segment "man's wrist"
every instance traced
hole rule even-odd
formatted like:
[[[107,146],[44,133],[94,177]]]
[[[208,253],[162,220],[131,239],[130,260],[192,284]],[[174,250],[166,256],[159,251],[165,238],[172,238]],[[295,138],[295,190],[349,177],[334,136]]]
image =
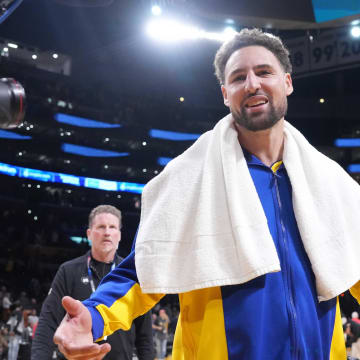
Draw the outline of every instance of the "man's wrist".
[[[84,304],[86,306],[90,313],[92,320],[92,329],[93,341],[98,341],[96,340],[102,339],[104,330],[104,322],[102,317],[98,310],[95,307]]]

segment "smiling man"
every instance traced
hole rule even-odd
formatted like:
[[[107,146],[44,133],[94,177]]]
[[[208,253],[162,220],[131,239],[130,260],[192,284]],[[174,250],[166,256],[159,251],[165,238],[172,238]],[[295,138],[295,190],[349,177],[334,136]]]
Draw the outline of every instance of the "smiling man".
[[[133,251],[88,300],[81,304],[68,297],[62,300],[68,313],[53,338],[68,359],[101,359],[110,346],[92,344],[118,328],[128,328],[134,318],[151,308],[166,293],[179,293],[180,314],[173,347],[173,360],[330,360],[344,360],[346,356],[343,333],[337,296],[348,289],[359,299],[360,264],[356,256],[360,251],[359,233],[360,187],[340,166],[320,153],[293,127],[286,121],[287,98],[293,91],[289,53],[279,38],[256,29],[244,29],[231,40],[221,46],[215,57],[215,72],[220,84],[224,102],[231,112],[211,130],[204,134],[184,153],[169,163],[161,174],[149,182],[143,191],[141,220]]]
[[[83,300],[89,297],[106,275],[120,263],[122,259],[117,253],[118,246],[121,239],[121,229],[122,219],[121,212],[112,205],[101,205],[90,211],[87,236],[91,243],[91,250],[84,255],[61,265],[55,277],[48,295],[44,302],[41,312],[39,322],[33,342],[31,356],[32,360],[47,360],[62,357],[61,354],[54,355],[55,346],[52,340],[55,331],[65,313],[61,305],[62,296],[69,295],[78,300]],[[140,360],[153,360],[154,356],[151,319],[149,313],[136,319],[130,331],[119,330],[107,338],[106,342],[111,344],[112,350],[105,359],[120,360],[132,360],[135,346]]]

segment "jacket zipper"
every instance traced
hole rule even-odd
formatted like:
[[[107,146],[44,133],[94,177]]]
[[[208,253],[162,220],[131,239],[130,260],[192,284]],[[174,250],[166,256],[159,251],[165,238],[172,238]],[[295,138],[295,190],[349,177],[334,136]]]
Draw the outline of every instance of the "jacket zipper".
[[[281,231],[281,239],[283,243],[284,262],[285,280],[286,294],[288,305],[288,309],[290,320],[292,325],[291,338],[291,342],[293,343],[294,347],[293,351],[294,355],[294,359],[300,359],[300,348],[298,342],[297,325],[296,327],[297,319],[297,314],[294,301],[294,296],[291,285],[291,268],[289,260],[289,252],[288,243],[286,235],[286,230],[283,222],[282,215],[282,203],[281,201],[277,174],[273,173],[274,180],[276,192],[277,203],[279,210],[279,219]]]

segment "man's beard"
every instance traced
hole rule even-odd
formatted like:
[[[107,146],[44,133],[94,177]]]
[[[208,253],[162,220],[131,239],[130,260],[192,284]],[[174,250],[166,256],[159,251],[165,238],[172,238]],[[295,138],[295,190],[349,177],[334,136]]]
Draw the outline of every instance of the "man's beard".
[[[285,96],[283,103],[276,107],[275,107],[270,99],[268,103],[269,109],[268,115],[264,113],[257,115],[249,115],[242,106],[239,112],[231,108],[231,113],[236,123],[241,126],[249,130],[254,132],[268,129],[272,127],[281,119],[286,115],[288,106],[287,99]],[[257,119],[257,117],[262,117],[262,119]]]

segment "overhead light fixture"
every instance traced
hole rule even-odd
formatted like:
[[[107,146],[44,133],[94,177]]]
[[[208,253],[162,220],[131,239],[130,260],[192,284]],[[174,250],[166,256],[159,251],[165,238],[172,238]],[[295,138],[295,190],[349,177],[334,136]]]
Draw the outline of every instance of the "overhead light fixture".
[[[185,25],[173,20],[167,19],[169,20],[159,20],[150,22],[147,27],[147,34],[157,40],[169,42],[181,40],[186,39],[196,39],[200,37],[200,32],[197,28],[190,26]]]
[[[350,31],[352,36],[355,38],[359,38],[360,36],[360,27],[358,26],[354,26],[350,29],[352,30]]]
[[[56,53],[55,53],[51,56],[55,59],[57,59],[58,58],[58,54]]]
[[[232,19],[230,17],[229,19],[228,17],[225,21],[225,23],[232,25],[236,22]]]
[[[224,29],[224,38],[225,40],[229,40],[235,36],[236,32],[236,31],[233,27],[229,26]]]
[[[156,5],[154,5],[151,10],[153,15],[156,16],[160,16],[162,14],[162,10],[160,6]]]
[[[14,43],[8,43],[8,47],[10,47],[16,49],[18,48],[18,45]]]
[[[169,19],[159,19],[151,21],[147,26],[146,30],[149,36],[159,41],[170,42],[174,42],[184,40],[194,40],[203,39],[214,40],[222,42],[230,39],[236,34],[236,30],[229,26],[225,28],[223,32],[208,32],[200,29],[194,26],[183,24],[177,21]]]

